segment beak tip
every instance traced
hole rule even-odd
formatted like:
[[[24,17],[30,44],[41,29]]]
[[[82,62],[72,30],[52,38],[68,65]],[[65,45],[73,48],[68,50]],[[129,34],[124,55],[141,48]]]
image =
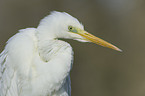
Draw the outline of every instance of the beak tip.
[[[117,51],[122,52],[122,50],[117,47],[113,45],[112,49],[116,50]]]
[[[120,52],[124,52],[120,49],[119,48],[115,49]]]

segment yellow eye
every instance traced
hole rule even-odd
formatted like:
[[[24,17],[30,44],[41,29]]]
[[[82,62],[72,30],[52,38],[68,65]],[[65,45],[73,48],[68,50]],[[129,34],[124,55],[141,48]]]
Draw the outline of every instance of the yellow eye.
[[[74,27],[70,26],[68,27],[69,31],[72,31],[74,29],[72,28]]]

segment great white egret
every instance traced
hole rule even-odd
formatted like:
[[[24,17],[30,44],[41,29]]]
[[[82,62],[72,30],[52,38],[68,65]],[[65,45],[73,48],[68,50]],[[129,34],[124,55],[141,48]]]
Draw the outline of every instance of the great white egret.
[[[96,37],[85,31],[83,26],[78,20],[67,13],[54,11],[49,15],[42,19],[38,27],[36,28],[28,28],[20,30],[19,33],[18,33],[9,39],[5,48],[1,54],[0,55],[0,96],[71,96],[71,92],[70,77],[69,73],[71,69],[72,63],[73,53],[72,48],[69,43],[65,42],[66,41],[59,40],[59,38],[72,39],[77,40],[81,42],[92,42],[101,45],[105,47],[111,48],[118,51],[122,51],[120,49],[109,43],[97,37]]]

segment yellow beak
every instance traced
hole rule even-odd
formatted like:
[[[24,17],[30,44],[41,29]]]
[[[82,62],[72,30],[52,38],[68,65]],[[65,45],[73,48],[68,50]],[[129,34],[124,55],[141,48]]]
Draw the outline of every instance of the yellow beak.
[[[104,47],[110,48],[121,52],[122,50],[115,46],[110,43],[107,42],[102,39],[99,38],[83,30],[80,30],[76,33],[78,34],[85,38],[84,40],[95,43],[96,44],[100,45]]]

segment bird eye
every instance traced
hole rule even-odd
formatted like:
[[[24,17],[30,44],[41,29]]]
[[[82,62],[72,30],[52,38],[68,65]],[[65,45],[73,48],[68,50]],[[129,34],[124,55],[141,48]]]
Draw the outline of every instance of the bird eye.
[[[73,28],[74,27],[70,26],[68,28],[70,32]]]

